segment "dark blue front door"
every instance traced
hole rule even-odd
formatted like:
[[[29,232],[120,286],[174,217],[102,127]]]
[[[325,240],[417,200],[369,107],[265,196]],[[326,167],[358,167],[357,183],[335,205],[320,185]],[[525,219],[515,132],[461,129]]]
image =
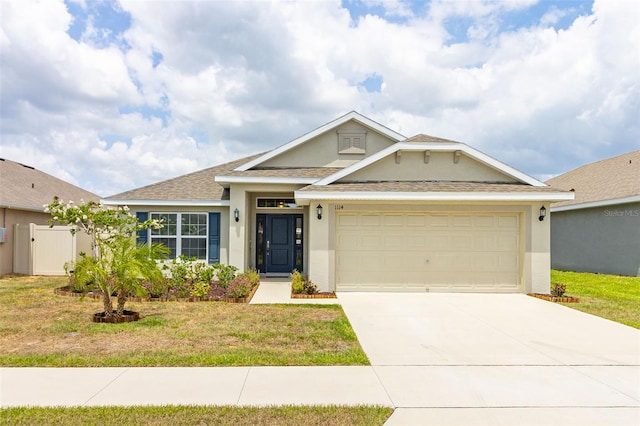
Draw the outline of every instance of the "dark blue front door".
[[[260,273],[289,273],[294,269],[302,269],[302,215],[280,214],[259,214],[257,217],[257,235],[256,242],[257,266]]]

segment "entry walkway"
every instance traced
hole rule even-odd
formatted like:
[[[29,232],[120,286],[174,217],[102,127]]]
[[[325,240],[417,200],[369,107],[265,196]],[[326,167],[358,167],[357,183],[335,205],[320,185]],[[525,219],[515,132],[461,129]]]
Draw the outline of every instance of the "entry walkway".
[[[178,404],[258,406],[277,405],[376,404],[396,408],[387,425],[640,425],[640,331],[558,305],[521,295],[365,294],[339,294],[339,299],[373,365],[349,367],[276,367],[154,368],[0,368],[0,406],[54,406],[155,405]],[[262,283],[252,303],[297,303],[289,297],[288,282]],[[326,299],[301,299],[305,303],[329,303]]]

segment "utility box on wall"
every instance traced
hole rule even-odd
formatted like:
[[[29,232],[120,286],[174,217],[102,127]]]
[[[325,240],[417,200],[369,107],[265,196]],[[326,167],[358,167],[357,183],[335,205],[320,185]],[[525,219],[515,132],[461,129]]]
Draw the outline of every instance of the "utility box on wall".
[[[3,243],[8,242],[8,235],[7,228],[0,228],[0,244]]]

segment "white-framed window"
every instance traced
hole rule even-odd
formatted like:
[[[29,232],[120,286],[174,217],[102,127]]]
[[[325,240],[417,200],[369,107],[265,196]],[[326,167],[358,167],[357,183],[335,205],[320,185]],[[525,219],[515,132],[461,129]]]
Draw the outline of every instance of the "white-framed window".
[[[366,154],[366,132],[342,131],[338,131],[338,154]]]
[[[168,247],[171,253],[170,256],[175,258],[181,255],[207,260],[207,213],[151,213],[151,219],[163,220],[164,227],[156,230],[152,229],[150,233],[151,243],[159,243]]]

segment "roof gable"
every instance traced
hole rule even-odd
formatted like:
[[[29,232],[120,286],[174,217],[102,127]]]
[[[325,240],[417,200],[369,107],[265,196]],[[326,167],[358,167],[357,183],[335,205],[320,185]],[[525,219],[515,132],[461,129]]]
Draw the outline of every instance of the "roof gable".
[[[262,155],[255,159],[240,166],[235,169],[237,171],[246,171],[250,169],[266,165],[271,159],[272,165],[275,158],[291,151],[327,132],[338,129],[341,126],[351,121],[367,128],[371,129],[389,139],[393,142],[404,140],[404,136],[354,111],[352,111],[316,129],[297,138],[292,141]],[[292,167],[306,165],[300,164],[291,164]],[[326,164],[327,167],[335,166],[335,164]]]
[[[66,202],[72,200],[78,202],[82,199],[86,201],[99,201],[99,196],[41,171],[29,166],[5,159],[0,159],[0,175],[2,179],[2,185],[0,185],[0,207],[37,211],[43,211],[43,205],[51,203],[55,195]]]
[[[319,181],[315,185],[321,186],[343,181],[357,181],[359,177],[368,176],[363,171],[376,163],[385,164],[393,161],[401,166],[404,153],[411,153],[411,161],[415,162],[416,153],[421,156],[425,171],[428,170],[431,155],[446,153],[450,155],[452,166],[461,160],[462,156],[466,157],[462,162],[473,165],[476,170],[467,177],[460,173],[447,175],[416,172],[410,167],[413,176],[407,180],[417,181],[424,180],[481,181],[517,182],[537,187],[545,187],[545,184],[489,156],[478,151],[463,143],[442,140],[435,142],[403,142],[397,143],[349,167],[343,169]],[[402,180],[402,175],[392,179],[393,175],[387,176],[388,171],[381,175],[379,180]],[[375,172],[369,176],[375,176]]]

